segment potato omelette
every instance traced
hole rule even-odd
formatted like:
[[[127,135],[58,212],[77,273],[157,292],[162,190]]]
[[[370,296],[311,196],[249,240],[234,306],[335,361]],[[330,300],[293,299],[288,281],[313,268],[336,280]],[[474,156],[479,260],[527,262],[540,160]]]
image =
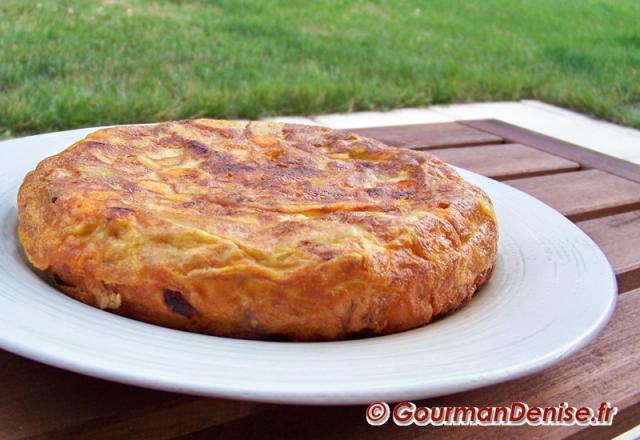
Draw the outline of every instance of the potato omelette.
[[[98,130],[56,155],[45,159],[25,179],[19,191],[19,237],[30,263],[50,277],[60,290],[82,302],[132,318],[173,328],[222,336],[286,341],[321,341],[388,334],[415,328],[464,305],[489,278],[496,260],[498,231],[492,202],[481,189],[463,180],[453,169],[431,154],[392,147],[357,135],[321,127],[279,123],[199,119],[138,126],[121,126]]]

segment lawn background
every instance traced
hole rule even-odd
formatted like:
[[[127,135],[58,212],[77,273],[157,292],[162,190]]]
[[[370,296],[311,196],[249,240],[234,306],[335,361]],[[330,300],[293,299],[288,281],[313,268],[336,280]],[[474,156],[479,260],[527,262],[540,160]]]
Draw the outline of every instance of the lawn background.
[[[370,1],[110,1],[0,0],[0,135],[6,136],[86,126],[197,117],[249,118],[423,106],[445,103],[535,98],[624,124],[640,127],[640,2],[636,0],[596,0]]]

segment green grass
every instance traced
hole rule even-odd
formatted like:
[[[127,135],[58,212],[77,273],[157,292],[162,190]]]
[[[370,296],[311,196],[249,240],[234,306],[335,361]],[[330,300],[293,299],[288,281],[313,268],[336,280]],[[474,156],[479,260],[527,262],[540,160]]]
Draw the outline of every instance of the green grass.
[[[636,0],[532,0],[340,1],[112,1],[0,0],[0,136],[104,124],[151,121],[191,117],[258,118],[274,115],[386,109],[444,103],[535,98],[628,125],[640,127],[640,3]]]

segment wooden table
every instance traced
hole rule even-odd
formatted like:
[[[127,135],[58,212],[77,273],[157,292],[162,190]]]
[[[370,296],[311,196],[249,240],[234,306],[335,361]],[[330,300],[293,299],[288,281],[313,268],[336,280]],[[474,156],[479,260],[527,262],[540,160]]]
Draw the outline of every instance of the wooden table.
[[[467,427],[397,427],[391,421],[381,427],[369,427],[365,421],[365,406],[337,407],[309,407],[278,405],[194,397],[141,389],[82,376],[50,367],[0,351],[0,438],[59,439],[88,438],[95,440],[116,438],[197,439],[258,435],[271,438],[339,438],[344,436],[382,438],[424,438],[435,432],[445,438],[551,437],[608,438],[640,423],[640,167],[632,164],[498,121],[483,120],[452,123],[358,129],[354,131],[398,147],[428,150],[448,162],[497,179],[531,194],[557,209],[590,235],[606,253],[617,275],[620,297],[614,317],[597,339],[587,347],[554,367],[532,376],[469,392],[423,401],[418,404],[453,406],[499,406],[522,400],[531,406],[556,405],[563,401],[576,405],[596,406],[603,401],[609,401],[620,409],[612,427],[505,427],[489,428]]]

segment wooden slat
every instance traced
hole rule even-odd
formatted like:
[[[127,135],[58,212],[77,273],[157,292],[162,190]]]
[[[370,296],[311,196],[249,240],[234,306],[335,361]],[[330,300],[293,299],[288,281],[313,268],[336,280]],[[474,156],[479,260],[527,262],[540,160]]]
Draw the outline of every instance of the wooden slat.
[[[257,434],[280,439],[294,438],[317,439],[325,438],[410,439],[426,439],[435,436],[445,439],[502,439],[518,437],[525,438],[564,438],[570,435],[585,436],[607,438],[629,429],[640,414],[640,368],[640,345],[633,342],[640,340],[640,289],[621,295],[613,318],[596,340],[573,356],[546,371],[520,379],[473,391],[425,401],[417,404],[429,406],[494,406],[509,405],[515,401],[522,401],[531,406],[554,406],[566,401],[571,405],[596,407],[603,401],[609,401],[620,410],[611,428],[571,426],[547,427],[543,426],[501,427],[397,427],[390,421],[379,427],[368,426],[365,421],[365,406],[321,408],[317,407],[278,407],[186,436],[180,440],[194,440],[234,436],[242,438]]]
[[[580,163],[583,168],[599,169],[624,178],[640,183],[640,166],[630,162],[573,144],[498,120],[470,120],[468,121],[457,121],[461,124],[502,137],[508,142],[521,143]]]
[[[503,138],[461,124],[453,123],[440,123],[436,124],[424,124],[400,126],[348,129],[342,131],[354,133],[373,138],[392,146],[397,146],[420,149],[476,145],[501,143]]]
[[[566,171],[573,171],[580,168],[578,163],[529,147],[518,144],[500,144],[494,145],[437,149],[428,151],[446,162],[486,176],[502,180],[509,179],[535,176]]]
[[[601,248],[605,253],[617,275],[619,291],[623,292],[631,289],[640,286],[640,210],[577,223]]]
[[[64,371],[28,360],[0,350],[0,434],[0,439],[61,439],[89,438],[93,439],[136,438],[168,439],[242,417],[266,405],[248,402],[239,402],[217,399],[207,399],[139,388],[92,378]]]
[[[580,221],[633,210],[640,209],[640,184],[597,170],[586,170],[583,171],[512,180],[507,180],[506,183],[524,191],[543,201],[556,209],[573,221]]]

